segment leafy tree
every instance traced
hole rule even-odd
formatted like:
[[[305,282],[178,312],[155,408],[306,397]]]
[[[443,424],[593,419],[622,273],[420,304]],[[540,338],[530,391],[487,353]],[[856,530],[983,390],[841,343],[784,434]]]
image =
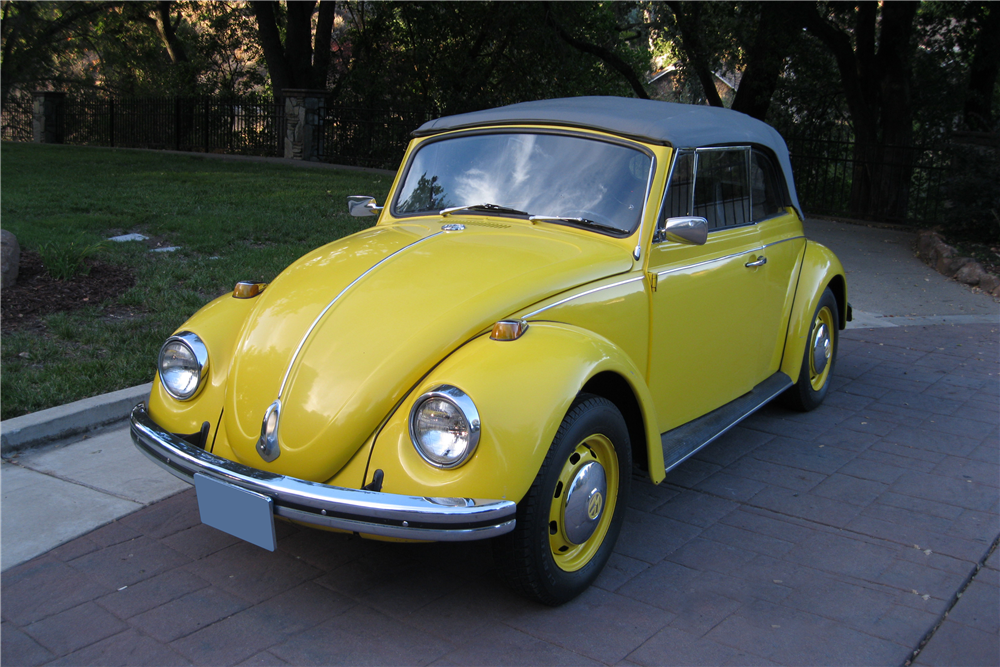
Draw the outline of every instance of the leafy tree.
[[[783,4],[770,2],[723,2],[709,3],[672,0],[665,3],[669,11],[663,12],[657,3],[650,3],[651,28],[657,40],[677,46],[672,49],[661,47],[662,54],[670,53],[681,63],[686,79],[698,81],[698,93],[692,101],[704,101],[713,106],[726,106],[715,84],[718,72],[740,73],[732,108],[762,120],[766,118],[788,56],[797,41],[799,23]]]
[[[590,94],[646,95],[642,81],[649,63],[648,46],[634,28],[636,4],[632,3],[385,2],[381,3],[351,2],[344,6],[348,27],[335,58],[331,86],[342,100],[375,107],[416,108],[439,114],[455,113],[538,98]]]
[[[2,34],[2,55],[0,59],[0,88],[4,105],[11,91],[16,88],[27,89],[51,83],[71,80],[66,71],[67,55],[71,50],[66,41],[91,18],[103,10],[101,5],[94,3],[33,2],[3,0],[1,11],[0,30]]]

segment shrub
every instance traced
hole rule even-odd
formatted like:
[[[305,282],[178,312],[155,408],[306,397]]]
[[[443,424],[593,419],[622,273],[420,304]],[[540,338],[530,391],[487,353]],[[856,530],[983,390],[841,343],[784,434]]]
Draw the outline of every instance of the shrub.
[[[38,251],[45,269],[51,277],[57,280],[68,280],[79,274],[88,275],[91,268],[84,261],[99,252],[107,246],[104,242],[86,244],[81,240],[67,242],[51,242],[40,245]]]

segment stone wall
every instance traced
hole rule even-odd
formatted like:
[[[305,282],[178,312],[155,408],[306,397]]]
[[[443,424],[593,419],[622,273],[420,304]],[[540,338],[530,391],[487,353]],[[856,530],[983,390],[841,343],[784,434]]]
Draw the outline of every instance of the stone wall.
[[[285,100],[286,132],[284,146],[284,158],[314,161],[322,161],[324,157],[324,149],[323,142],[327,103],[330,93],[321,90],[285,89],[283,93]]]
[[[65,105],[66,93],[62,92],[40,91],[33,94],[34,103],[33,116],[33,142],[38,143],[51,143],[60,144],[64,142],[65,114]]]

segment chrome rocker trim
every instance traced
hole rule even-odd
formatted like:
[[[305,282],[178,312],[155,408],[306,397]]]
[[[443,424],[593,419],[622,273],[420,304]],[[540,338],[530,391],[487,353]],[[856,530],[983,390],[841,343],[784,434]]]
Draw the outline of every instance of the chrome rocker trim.
[[[155,463],[177,477],[193,485],[193,474],[198,473],[271,498],[275,515],[306,524],[386,537],[434,541],[469,541],[489,538],[512,531],[515,524],[516,503],[508,500],[491,500],[417,497],[338,487],[285,476],[256,469],[218,457],[191,444],[157,425],[150,417],[144,404],[140,403],[130,412],[131,436],[137,448]]]

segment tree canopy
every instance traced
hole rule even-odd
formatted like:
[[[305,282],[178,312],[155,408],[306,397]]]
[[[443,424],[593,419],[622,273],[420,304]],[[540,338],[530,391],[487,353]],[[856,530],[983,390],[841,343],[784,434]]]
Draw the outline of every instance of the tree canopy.
[[[198,0],[29,2],[25,0],[2,0],[2,98],[43,88],[109,96],[276,95],[289,88],[328,90],[334,102],[355,107],[451,114],[533,99],[582,95],[624,95],[730,107],[779,126],[815,134],[834,128],[846,129],[855,142],[856,169],[852,183],[851,208],[857,215],[898,216],[905,212],[913,144],[937,140],[957,130],[996,132],[1000,107],[1000,5],[984,0],[907,2],[695,2],[686,0],[601,2],[435,2],[336,0]],[[893,164],[877,173],[864,164]]]

